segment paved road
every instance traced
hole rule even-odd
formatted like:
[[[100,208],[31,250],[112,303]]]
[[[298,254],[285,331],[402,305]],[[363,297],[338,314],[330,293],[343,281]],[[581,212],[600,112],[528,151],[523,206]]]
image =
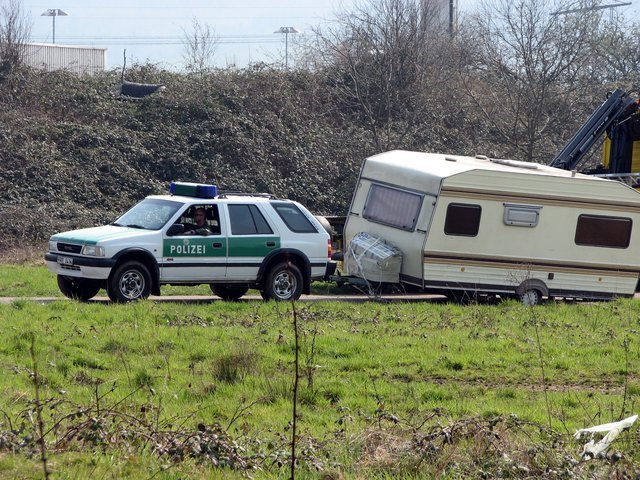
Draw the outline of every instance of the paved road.
[[[383,295],[379,297],[369,297],[363,294],[335,295],[303,295],[298,302],[323,302],[332,301],[356,303],[372,302],[391,303],[440,302],[447,301],[445,296],[433,294],[413,294],[409,295],[399,294],[393,294]],[[190,296],[150,296],[149,300],[161,303],[167,302],[203,304],[223,301],[217,296],[198,295]],[[69,301],[64,297],[0,297],[0,304],[8,304],[17,300],[27,300],[42,303],[50,303],[56,301]],[[244,295],[240,301],[243,302],[252,302],[263,301],[259,295]],[[97,296],[87,303],[110,303],[108,296]],[[640,299],[640,293],[636,293],[634,298]]]
[[[390,294],[375,298],[364,295],[304,295],[300,298],[299,302],[313,302],[334,301],[360,303],[372,301],[377,301],[386,303],[399,302],[421,302],[428,301],[433,302],[445,300],[445,297],[439,295],[423,294],[404,295],[394,294]],[[215,296],[200,296],[150,296],[149,300],[157,302],[169,302],[192,303],[197,304],[218,302],[223,300]],[[64,297],[0,297],[0,304],[8,304],[17,300],[27,300],[42,303],[49,303],[61,300],[68,300]],[[239,301],[248,302],[263,301],[259,295],[246,295]],[[110,303],[109,298],[105,296],[96,296],[88,303]]]

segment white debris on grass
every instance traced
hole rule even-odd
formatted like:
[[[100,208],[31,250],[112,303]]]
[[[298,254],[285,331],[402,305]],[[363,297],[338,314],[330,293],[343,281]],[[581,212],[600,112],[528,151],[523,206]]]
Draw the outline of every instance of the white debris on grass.
[[[579,439],[590,433],[590,440],[584,445],[581,457],[584,461],[593,458],[605,456],[611,444],[618,436],[621,432],[631,427],[637,419],[639,415],[634,415],[620,421],[600,425],[588,428],[577,430],[573,437]],[[596,442],[594,437],[596,433],[606,433],[602,439]]]

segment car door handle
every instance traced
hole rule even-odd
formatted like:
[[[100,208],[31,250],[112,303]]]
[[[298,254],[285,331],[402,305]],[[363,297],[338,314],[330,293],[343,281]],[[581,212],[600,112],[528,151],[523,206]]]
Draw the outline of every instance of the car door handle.
[[[215,242],[212,244],[213,248],[222,248],[222,246],[223,246],[221,242]]]
[[[267,241],[266,244],[267,247],[274,247],[276,246],[276,242],[274,241]]]

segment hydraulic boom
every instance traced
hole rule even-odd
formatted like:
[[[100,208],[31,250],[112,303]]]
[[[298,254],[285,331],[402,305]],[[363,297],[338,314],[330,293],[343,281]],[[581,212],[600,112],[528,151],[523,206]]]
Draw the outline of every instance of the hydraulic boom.
[[[622,174],[631,173],[633,142],[640,138],[640,122],[638,116],[638,102],[622,90],[618,89],[611,93],[606,100],[589,118],[550,163],[551,166],[568,170],[574,170],[583,159],[595,142],[606,132],[611,142],[608,157],[608,166],[597,169],[602,173]]]

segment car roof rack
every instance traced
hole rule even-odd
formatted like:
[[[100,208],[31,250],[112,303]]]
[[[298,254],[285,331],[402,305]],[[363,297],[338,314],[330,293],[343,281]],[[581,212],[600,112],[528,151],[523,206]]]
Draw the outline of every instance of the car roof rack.
[[[226,198],[239,196],[264,198],[271,199],[277,199],[277,197],[271,194],[267,193],[249,193],[238,191],[219,191],[217,198]]]

